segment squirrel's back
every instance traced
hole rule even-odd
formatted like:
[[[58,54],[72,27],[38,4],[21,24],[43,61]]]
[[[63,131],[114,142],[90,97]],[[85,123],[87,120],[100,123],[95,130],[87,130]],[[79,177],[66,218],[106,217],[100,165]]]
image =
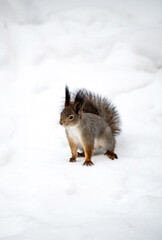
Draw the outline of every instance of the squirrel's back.
[[[120,133],[121,129],[120,128],[120,118],[117,110],[115,106],[108,100],[107,99],[100,96],[84,89],[81,89],[74,94],[73,97],[84,98],[84,102],[83,109],[82,109],[84,113],[91,113],[99,116],[103,118],[107,122],[111,129],[114,136]]]

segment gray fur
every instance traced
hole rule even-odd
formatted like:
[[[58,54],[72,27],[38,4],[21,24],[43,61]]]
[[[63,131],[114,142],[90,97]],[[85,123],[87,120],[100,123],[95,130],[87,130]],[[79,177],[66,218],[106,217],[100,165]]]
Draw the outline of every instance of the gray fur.
[[[67,137],[72,139],[78,147],[83,143],[89,146],[90,148],[95,149],[101,148],[107,151],[107,150],[113,152],[115,147],[115,135],[120,132],[120,122],[118,113],[115,107],[106,99],[98,96],[86,91],[83,89],[78,91],[75,95],[74,94],[72,98],[67,107],[67,103],[63,110],[60,115],[60,124],[64,126],[66,130]],[[68,90],[66,86],[66,92],[70,91]],[[67,96],[65,101],[67,102]],[[71,115],[73,119],[70,119]]]
[[[110,101],[105,98],[103,98],[100,96],[96,94],[94,94],[84,89],[82,89],[75,93],[73,95],[73,99],[76,95],[77,96],[78,93],[83,95],[84,97],[84,101],[83,112],[88,113],[95,113],[93,114],[98,115],[103,118],[104,118],[110,127],[114,136],[118,135],[120,132],[121,131],[120,126],[121,125],[120,118],[118,112],[116,108]]]
[[[78,126],[81,132],[82,137],[84,142],[88,142],[86,143],[89,144],[91,143],[95,150],[101,148],[105,150],[114,151],[115,145],[115,139],[112,133],[112,131],[105,120],[99,116],[89,113],[84,113],[82,114],[82,118],[80,121],[80,126]]]

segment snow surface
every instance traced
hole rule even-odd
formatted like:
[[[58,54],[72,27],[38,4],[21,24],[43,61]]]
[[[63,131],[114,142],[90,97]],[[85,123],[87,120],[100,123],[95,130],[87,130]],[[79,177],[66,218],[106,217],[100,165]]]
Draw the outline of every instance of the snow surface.
[[[0,239],[11,240],[96,240],[100,239],[123,240],[162,240],[162,85],[162,0],[120,0],[84,0],[80,1],[72,0],[32,0],[0,0]],[[91,167],[82,166],[83,159],[78,159],[77,163],[69,163],[70,151],[63,128],[58,124],[60,111],[63,101],[65,84],[68,84],[71,90],[83,87],[98,93],[111,99],[118,109],[122,119],[122,133],[117,139],[116,153],[120,156],[118,160],[112,161],[103,155],[93,155],[93,161],[95,165]]]

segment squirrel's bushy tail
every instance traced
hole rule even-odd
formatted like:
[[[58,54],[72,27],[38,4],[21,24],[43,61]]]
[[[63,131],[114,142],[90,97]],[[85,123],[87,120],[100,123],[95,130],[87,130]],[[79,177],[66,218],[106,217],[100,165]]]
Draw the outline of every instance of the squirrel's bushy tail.
[[[75,98],[84,98],[83,112],[88,113],[92,113],[100,116],[103,117],[108,124],[111,128],[114,136],[120,133],[121,129],[120,128],[120,118],[117,110],[115,106],[109,101],[105,98],[103,98],[100,96],[92,93],[84,89],[80,89],[75,95]]]

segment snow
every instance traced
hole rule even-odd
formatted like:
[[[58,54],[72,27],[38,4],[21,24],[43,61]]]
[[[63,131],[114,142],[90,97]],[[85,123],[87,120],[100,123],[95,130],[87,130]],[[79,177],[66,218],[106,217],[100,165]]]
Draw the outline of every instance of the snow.
[[[158,240],[162,239],[162,173],[162,44],[162,0],[142,0],[138,1],[128,0],[98,0],[88,1],[62,0],[58,1],[48,0],[35,1],[21,0],[0,0],[0,239],[15,240],[65,240],[82,239],[92,240],[105,239],[122,240],[129,239]],[[122,121],[122,133],[117,139],[116,151],[119,159],[112,161],[105,156],[95,154],[93,157],[94,167],[82,167],[83,159],[78,159],[76,163],[69,163],[70,151],[63,128],[59,124],[59,115],[64,99],[64,88],[67,83],[71,91],[77,88],[83,87],[107,97],[113,101],[119,111]]]

